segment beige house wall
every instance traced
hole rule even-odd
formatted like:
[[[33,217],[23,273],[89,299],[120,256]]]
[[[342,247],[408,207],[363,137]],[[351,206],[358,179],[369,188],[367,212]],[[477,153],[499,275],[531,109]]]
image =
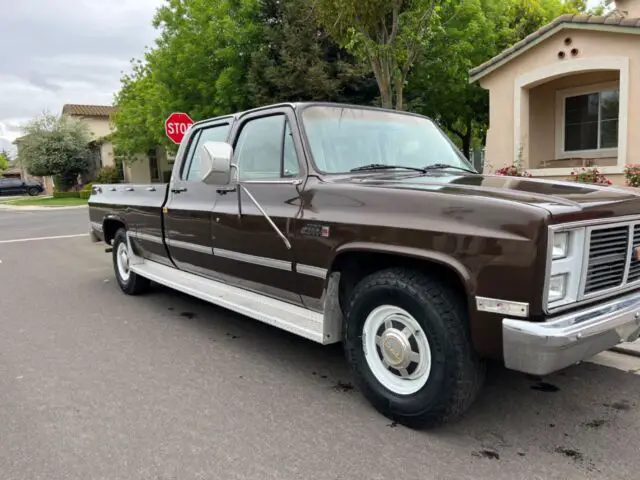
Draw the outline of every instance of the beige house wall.
[[[105,142],[100,146],[101,154],[101,161],[103,167],[115,167],[115,161],[113,144],[110,142]]]
[[[560,90],[609,82],[619,82],[619,71],[601,71],[599,72],[590,72],[559,78],[532,88],[529,93],[529,136],[528,167],[533,168],[541,168],[543,163],[556,157],[555,145],[556,141],[556,133],[558,126],[556,122],[556,110],[558,106],[556,102],[556,92]],[[598,162],[599,165],[615,166],[615,157],[611,157]]]
[[[624,141],[619,143],[620,157],[615,167],[605,168],[607,174],[621,173],[624,163],[640,162],[640,135],[629,135],[629,130],[640,123],[640,35],[591,30],[582,28],[564,28],[545,40],[541,40],[528,50],[499,67],[480,80],[480,84],[490,92],[490,126],[487,134],[486,155],[488,166],[496,169],[515,160],[520,143],[522,147],[524,164],[527,169],[549,153],[555,142],[548,142],[551,123],[555,131],[555,117],[552,113],[546,122],[538,122],[546,125],[529,130],[530,112],[532,117],[538,119],[548,114],[552,102],[544,88],[536,89],[548,82],[557,82],[556,89],[565,82],[578,82],[588,84],[588,75],[594,84],[619,72],[598,72],[602,67],[597,65],[615,64],[628,65],[620,80],[627,86],[628,95],[624,108],[628,110],[624,122],[621,116],[620,126],[629,125],[621,135]],[[531,84],[526,84],[527,77],[531,77],[537,72],[549,72],[549,76]],[[535,174],[543,176],[553,175],[552,169],[543,169],[547,172],[537,170]],[[561,51],[565,53],[565,59],[559,59],[557,54]],[[621,115],[623,109],[623,93],[621,89]],[[570,51],[575,48],[579,53],[574,57]],[[566,38],[572,39],[569,47],[565,43]],[[563,77],[576,77],[575,79],[557,80]],[[568,72],[554,75],[553,71]],[[561,176],[566,179],[566,172],[562,171]],[[519,87],[525,81],[525,88]]]

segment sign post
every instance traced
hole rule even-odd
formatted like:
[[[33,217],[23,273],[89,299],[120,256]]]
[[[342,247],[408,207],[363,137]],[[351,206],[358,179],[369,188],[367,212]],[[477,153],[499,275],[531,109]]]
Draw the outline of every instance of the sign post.
[[[165,122],[165,132],[169,139],[170,139],[176,144],[180,144],[183,139],[185,134],[188,129],[194,122],[186,113],[178,112],[174,112],[169,116]]]

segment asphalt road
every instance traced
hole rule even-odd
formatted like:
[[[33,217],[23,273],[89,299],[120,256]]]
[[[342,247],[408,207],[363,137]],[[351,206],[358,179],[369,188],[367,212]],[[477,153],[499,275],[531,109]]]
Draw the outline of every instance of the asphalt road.
[[[483,393],[471,411],[458,423],[435,431],[421,432],[394,425],[371,408],[351,386],[339,346],[322,347],[257,322],[159,287],[146,296],[128,297],[120,292],[113,278],[109,254],[83,237],[17,242],[6,240],[79,234],[87,232],[86,210],[43,212],[0,212],[0,476],[1,480],[232,479],[528,479],[636,479],[640,470],[640,376],[593,364],[582,364],[540,381],[493,366]]]

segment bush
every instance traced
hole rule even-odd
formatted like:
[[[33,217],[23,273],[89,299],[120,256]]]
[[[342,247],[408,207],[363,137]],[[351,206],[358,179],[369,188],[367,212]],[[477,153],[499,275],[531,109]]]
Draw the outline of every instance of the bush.
[[[609,180],[599,171],[598,167],[586,168],[584,167],[580,169],[574,169],[571,173],[571,180],[580,183],[592,184],[605,185],[610,185],[613,183]]]
[[[530,173],[523,170],[518,164],[515,163],[510,165],[506,165],[502,168],[496,171],[496,175],[503,176],[529,177],[533,177]]]
[[[63,192],[59,191],[54,191],[53,196],[55,198],[80,198],[80,192],[76,191]]]
[[[91,195],[91,190],[83,190],[77,193],[79,193],[79,198],[84,199],[89,199]]]
[[[115,167],[102,167],[98,172],[95,179],[94,179],[93,183],[102,184],[109,184],[120,183],[121,180],[118,171]]]
[[[640,187],[640,164],[630,164],[625,166],[624,173],[627,185],[633,187]]]

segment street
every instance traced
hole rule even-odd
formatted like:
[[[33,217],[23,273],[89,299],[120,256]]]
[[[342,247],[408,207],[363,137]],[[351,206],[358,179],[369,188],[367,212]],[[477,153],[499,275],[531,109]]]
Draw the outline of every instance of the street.
[[[146,296],[130,297],[121,293],[114,279],[110,255],[89,240],[86,208],[48,212],[0,210],[0,471],[2,480],[195,479],[457,479],[627,479],[637,477],[640,466],[640,376],[588,362],[543,379],[531,378],[492,364],[481,398],[460,422],[434,431],[412,431],[384,419],[352,388],[340,346],[324,347],[159,286]]]

